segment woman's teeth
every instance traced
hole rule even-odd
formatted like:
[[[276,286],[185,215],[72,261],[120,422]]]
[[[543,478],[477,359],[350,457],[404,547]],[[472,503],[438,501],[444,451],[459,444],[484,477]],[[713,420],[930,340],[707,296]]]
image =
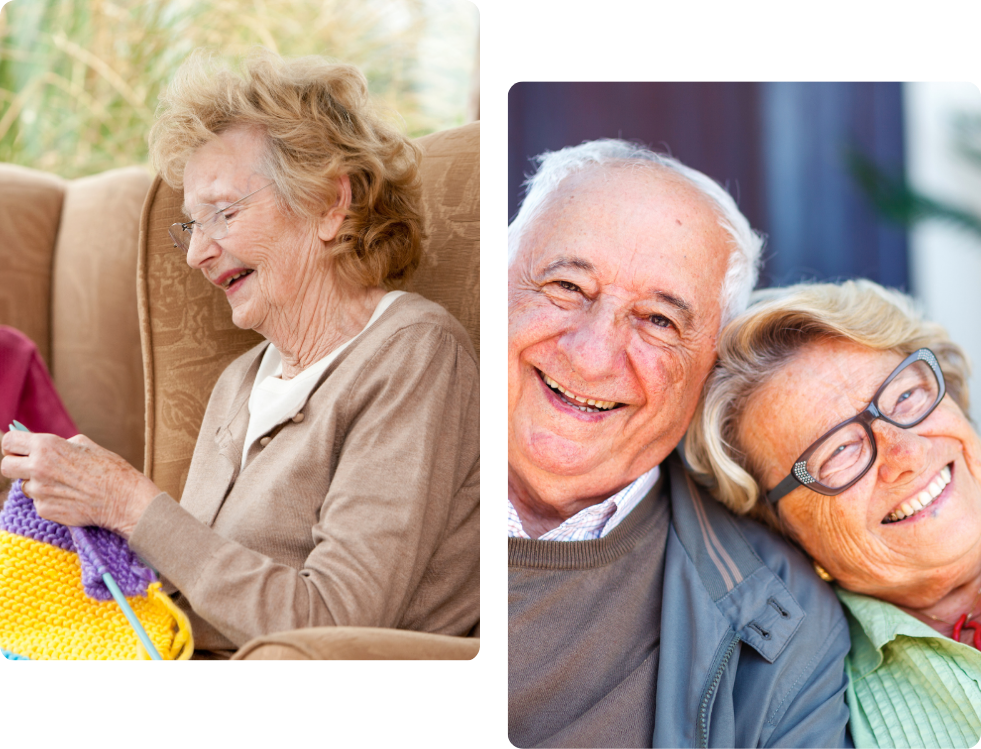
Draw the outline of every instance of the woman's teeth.
[[[226,280],[222,287],[226,289],[229,288],[232,283],[248,274],[252,273],[252,270],[247,269]]]
[[[899,508],[888,515],[885,522],[896,522],[912,515],[930,505],[940,495],[951,479],[950,466],[944,466],[930,484],[913,499],[903,503]]]
[[[563,400],[570,405],[584,412],[595,413],[601,411],[609,410],[617,406],[617,402],[597,400],[575,395],[565,389],[543,372],[541,374],[544,381],[550,388],[563,396]]]

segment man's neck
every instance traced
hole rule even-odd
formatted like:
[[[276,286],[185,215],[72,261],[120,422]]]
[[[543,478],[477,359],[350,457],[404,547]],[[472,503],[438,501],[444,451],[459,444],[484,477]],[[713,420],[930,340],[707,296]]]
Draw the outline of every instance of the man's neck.
[[[583,510],[606,500],[631,484],[637,477],[630,478],[625,482],[611,483],[601,486],[599,493],[575,492],[568,492],[568,480],[549,482],[543,482],[537,486],[525,480],[509,464],[508,475],[508,497],[520,520],[523,528],[530,538],[537,539]]]

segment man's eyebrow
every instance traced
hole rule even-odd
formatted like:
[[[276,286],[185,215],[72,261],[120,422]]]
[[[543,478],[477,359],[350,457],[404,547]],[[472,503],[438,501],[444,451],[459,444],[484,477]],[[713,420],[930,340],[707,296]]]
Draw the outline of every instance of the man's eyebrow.
[[[683,299],[669,293],[657,289],[653,289],[648,292],[648,295],[657,299],[675,308],[679,314],[683,317],[685,325],[690,325],[693,318],[693,313],[691,305]]]
[[[652,289],[648,291],[647,296],[658,299],[674,308],[681,316],[686,327],[691,324],[694,316],[692,306],[683,299],[660,289]],[[543,270],[541,275],[547,275],[557,270],[572,268],[589,273],[595,272],[596,268],[591,262],[580,257],[574,256],[572,257],[561,257],[548,264]]]
[[[543,270],[542,275],[549,274],[557,270],[568,268],[572,268],[587,272],[595,272],[595,266],[587,260],[577,257],[561,257],[549,263]]]

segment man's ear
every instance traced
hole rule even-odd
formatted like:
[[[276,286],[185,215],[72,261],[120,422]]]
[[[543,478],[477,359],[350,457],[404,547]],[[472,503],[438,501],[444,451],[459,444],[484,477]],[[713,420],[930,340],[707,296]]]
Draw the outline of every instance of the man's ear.
[[[325,242],[332,241],[336,236],[342,223],[346,216],[352,200],[350,181],[348,175],[343,175],[337,179],[338,189],[338,197],[335,203],[321,218],[318,225],[318,237]]]

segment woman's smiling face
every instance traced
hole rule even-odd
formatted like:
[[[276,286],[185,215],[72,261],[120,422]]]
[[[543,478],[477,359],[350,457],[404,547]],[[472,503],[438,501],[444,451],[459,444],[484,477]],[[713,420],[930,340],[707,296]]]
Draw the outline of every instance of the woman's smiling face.
[[[856,484],[836,496],[824,496],[800,486],[778,502],[779,516],[796,540],[845,588],[910,607],[926,606],[979,573],[981,558],[981,443],[960,408],[947,395],[924,421],[906,430],[877,419],[872,426],[877,448],[875,463]],[[770,491],[788,474],[798,457],[825,432],[861,411],[904,357],[898,353],[872,350],[850,342],[822,339],[806,345],[750,398],[739,427],[739,441],[762,471],[764,491]],[[927,490],[933,501],[917,511],[910,503]]]
[[[306,285],[321,275],[323,242],[319,240],[315,224],[284,215],[277,205],[273,187],[249,197],[228,211],[228,236],[217,240],[204,236],[203,231],[196,234],[187,255],[188,264],[202,271],[209,280],[223,289],[231,306],[233,322],[240,328],[253,329],[275,342],[302,301]],[[199,148],[188,161],[184,174],[185,212],[200,219],[195,206],[210,203],[221,209],[272,181],[258,173],[265,142],[257,132],[233,128]]]

